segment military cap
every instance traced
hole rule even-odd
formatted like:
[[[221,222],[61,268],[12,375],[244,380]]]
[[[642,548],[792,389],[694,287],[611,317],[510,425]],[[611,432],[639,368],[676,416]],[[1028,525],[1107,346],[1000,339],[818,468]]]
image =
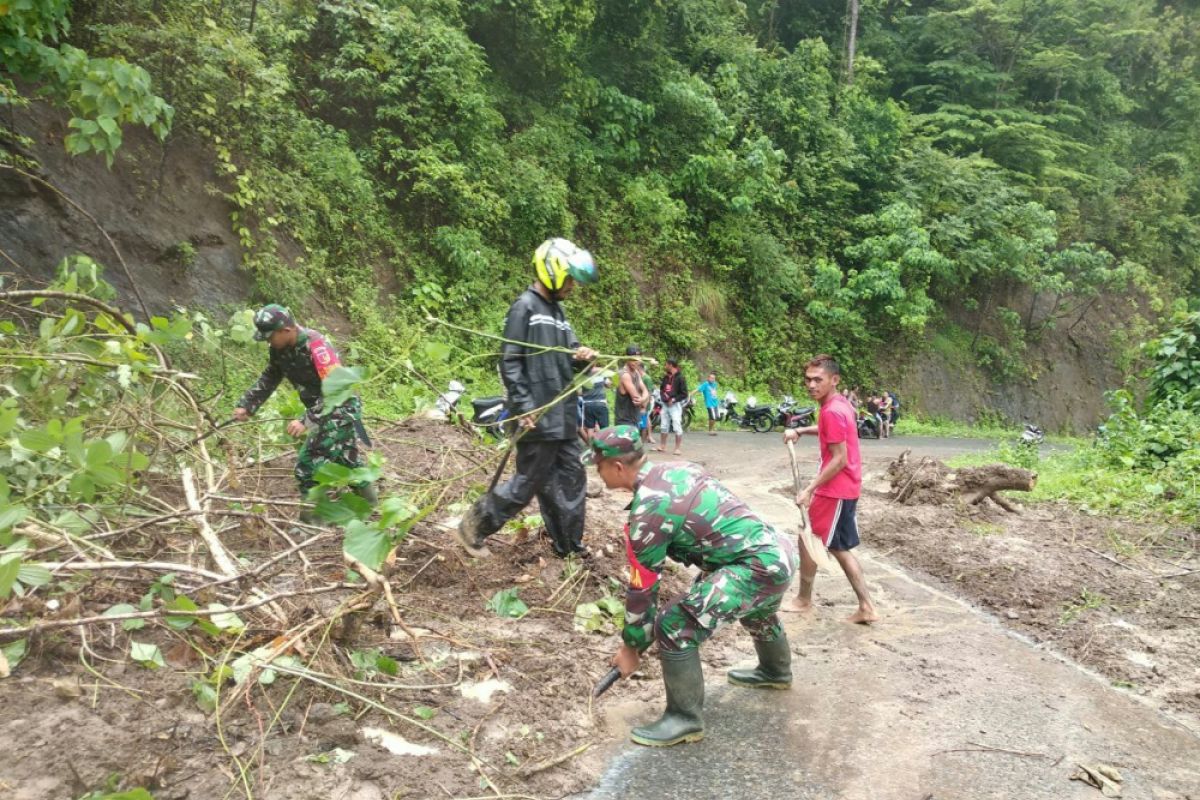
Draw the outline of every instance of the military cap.
[[[584,458],[585,463],[591,464],[602,458],[617,457],[635,453],[640,455],[644,453],[641,438],[637,428],[630,425],[617,425],[600,430],[591,438],[590,447]]]
[[[282,328],[295,325],[295,322],[288,309],[278,304],[269,304],[260,309],[255,315],[254,320],[256,331],[254,335],[254,340],[263,341],[268,339],[271,333]]]

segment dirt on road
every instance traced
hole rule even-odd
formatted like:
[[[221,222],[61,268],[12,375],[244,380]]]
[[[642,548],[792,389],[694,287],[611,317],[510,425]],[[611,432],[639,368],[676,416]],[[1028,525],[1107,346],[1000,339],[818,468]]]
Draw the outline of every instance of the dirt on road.
[[[279,635],[258,619],[237,643],[159,624],[132,632],[114,623],[40,637],[12,676],[0,681],[6,723],[0,730],[0,795],[15,798],[72,798],[106,786],[147,787],[157,800],[219,797],[298,798],[560,797],[595,786],[628,729],[660,708],[662,692],[655,658],[597,704],[588,697],[618,641],[614,621],[603,612],[577,619],[578,606],[621,595],[626,571],[621,529],[627,497],[603,492],[590,500],[587,539],[594,557],[581,563],[555,560],[541,534],[535,508],[496,540],[491,560],[465,560],[445,526],[488,477],[475,467],[488,455],[447,428],[412,422],[382,438],[392,484],[431,477],[446,480],[445,513],[415,528],[398,550],[390,581],[411,636],[397,635],[381,607],[358,619],[353,630],[317,630],[296,653],[311,676],[301,680],[281,671],[271,684],[255,684],[216,712],[199,702],[198,682],[235,697],[235,682],[211,679],[224,650],[246,651]],[[904,565],[915,576],[990,611],[1002,624],[1104,675],[1119,690],[1148,700],[1194,730],[1200,730],[1197,618],[1200,612],[1194,532],[1155,533],[1132,522],[1089,517],[1059,506],[1037,506],[1014,515],[994,509],[892,505],[882,479],[891,451],[868,449],[869,490],[861,503],[865,557]],[[878,702],[909,720],[929,715],[931,696],[951,708],[971,687],[951,679],[938,644],[910,638],[923,624],[912,597],[884,593],[882,625],[867,635],[887,688],[886,669],[900,669],[914,688]],[[787,474],[786,455],[776,439],[746,435],[688,441],[688,455],[745,492],[778,490]],[[59,614],[97,612],[147,591],[146,582],[94,577],[62,599]],[[852,635],[832,628],[794,639],[801,673],[826,660],[857,664]],[[722,630],[703,650],[709,676],[749,656],[749,640],[735,627]],[[247,494],[284,497],[293,491],[285,462],[243,477]],[[840,576],[821,576],[818,614],[849,612]],[[159,645],[166,665],[152,670],[129,660],[132,640]],[[341,575],[340,545],[309,551],[310,569]],[[246,554],[262,547],[262,532],[251,527],[227,534],[229,545]],[[529,610],[516,618],[496,612],[496,593],[515,595]],[[682,592],[691,578],[685,569],[670,569],[662,597]],[[974,654],[965,670],[986,678],[987,659]],[[317,620],[331,608],[314,600],[300,610]],[[31,609],[11,604],[0,613],[11,620]],[[720,702],[712,711],[718,724],[730,707]],[[707,761],[744,756],[705,752]]]

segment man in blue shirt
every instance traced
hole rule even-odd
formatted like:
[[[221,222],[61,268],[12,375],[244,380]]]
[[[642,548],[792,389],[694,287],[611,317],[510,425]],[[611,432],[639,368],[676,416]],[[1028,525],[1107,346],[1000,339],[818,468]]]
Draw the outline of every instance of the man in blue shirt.
[[[715,373],[711,372],[707,375],[707,380],[701,383],[693,394],[697,392],[702,393],[708,416],[708,431],[711,436],[716,436],[715,424],[718,419],[719,402],[718,397],[718,386]]]

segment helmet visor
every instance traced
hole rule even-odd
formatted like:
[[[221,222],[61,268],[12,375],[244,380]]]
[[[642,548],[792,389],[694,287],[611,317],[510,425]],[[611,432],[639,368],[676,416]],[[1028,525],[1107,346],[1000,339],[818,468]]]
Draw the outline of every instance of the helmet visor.
[[[579,284],[592,284],[598,280],[598,270],[590,253],[586,250],[579,249],[569,255],[567,259],[568,274]]]

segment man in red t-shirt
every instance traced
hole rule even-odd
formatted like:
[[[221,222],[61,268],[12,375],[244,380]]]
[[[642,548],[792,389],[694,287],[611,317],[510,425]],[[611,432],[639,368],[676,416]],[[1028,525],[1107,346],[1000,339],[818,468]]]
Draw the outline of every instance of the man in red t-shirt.
[[[843,569],[858,599],[859,609],[847,619],[852,623],[868,624],[880,618],[871,601],[859,562],[850,551],[860,543],[856,518],[856,504],[861,492],[862,468],[856,424],[857,414],[850,402],[836,390],[841,377],[839,364],[830,355],[817,355],[805,365],[805,384],[810,397],[820,405],[817,425],[784,431],[784,441],[796,441],[802,434],[817,434],[820,445],[821,466],[818,475],[794,498],[797,506],[808,511],[813,533],[822,541]],[[797,595],[782,610],[806,612],[812,609],[812,595],[817,566],[801,540],[800,582]]]

